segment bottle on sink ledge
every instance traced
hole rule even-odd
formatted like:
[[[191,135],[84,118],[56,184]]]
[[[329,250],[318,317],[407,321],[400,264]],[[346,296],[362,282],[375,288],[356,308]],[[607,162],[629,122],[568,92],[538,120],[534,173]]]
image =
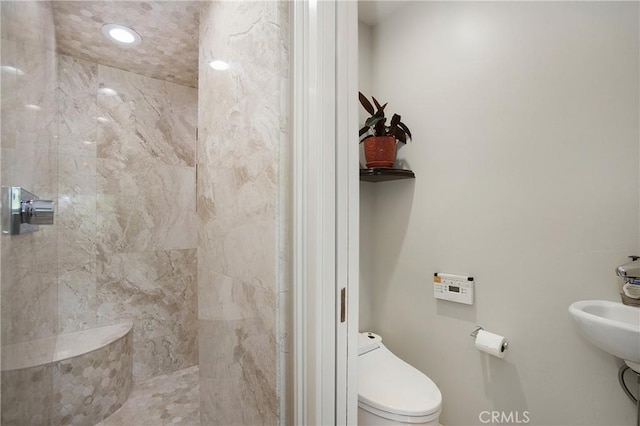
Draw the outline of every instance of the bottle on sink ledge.
[[[627,305],[640,307],[640,256],[629,256],[631,261],[618,267],[616,270],[617,275],[623,278],[624,282],[620,287],[620,294],[623,304]]]

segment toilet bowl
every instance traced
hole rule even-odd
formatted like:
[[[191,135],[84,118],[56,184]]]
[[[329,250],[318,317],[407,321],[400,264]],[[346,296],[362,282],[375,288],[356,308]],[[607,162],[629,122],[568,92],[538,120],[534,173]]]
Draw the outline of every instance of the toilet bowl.
[[[358,425],[438,425],[438,420],[441,412],[442,400],[441,392],[432,380],[421,372],[396,356],[383,344],[381,338],[371,333],[359,333],[358,379]]]

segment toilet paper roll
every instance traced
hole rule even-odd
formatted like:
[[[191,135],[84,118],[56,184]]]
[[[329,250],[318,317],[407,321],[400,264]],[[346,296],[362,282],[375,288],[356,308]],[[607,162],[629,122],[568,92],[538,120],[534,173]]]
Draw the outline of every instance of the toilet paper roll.
[[[497,357],[502,358],[505,356],[508,345],[505,337],[483,330],[479,330],[476,336],[475,343],[476,348],[481,351]]]

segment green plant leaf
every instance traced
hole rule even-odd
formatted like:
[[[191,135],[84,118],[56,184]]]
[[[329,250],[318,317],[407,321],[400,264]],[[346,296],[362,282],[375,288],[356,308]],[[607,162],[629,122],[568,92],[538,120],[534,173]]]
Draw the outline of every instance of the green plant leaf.
[[[390,124],[391,127],[393,128],[397,126],[400,121],[401,118],[400,115],[396,114],[395,113],[392,117]]]
[[[378,109],[378,112],[383,111],[385,111],[384,110],[388,103],[383,104],[385,105],[380,105],[380,104],[376,99],[376,98],[372,96],[372,98],[375,104]]]
[[[386,121],[386,117],[385,119],[384,116],[374,125],[373,132],[375,136],[382,136],[389,135],[388,129],[385,125]]]
[[[365,139],[369,137],[380,136],[394,136],[398,142],[406,143],[413,138],[411,132],[407,126],[401,122],[401,116],[398,114],[393,114],[389,125],[386,124],[387,122],[384,111],[388,103],[381,105],[375,97],[371,97],[377,110],[373,106],[366,97],[359,91],[359,96],[360,102],[367,112],[371,114],[359,132],[360,137],[366,135]]]
[[[380,116],[374,115],[366,120],[365,125],[365,126],[370,128],[375,126],[380,122],[387,119],[384,118],[384,116]]]
[[[375,112],[373,107],[367,98],[360,91],[359,94],[359,99],[361,104],[365,109],[368,112],[373,116]]]
[[[404,123],[400,122],[398,123],[398,127],[399,127],[408,135],[409,139],[412,139],[412,135],[410,130],[409,129]]]
[[[399,142],[405,143],[406,145],[407,140],[406,136],[407,136],[405,132],[401,129],[398,127],[396,127],[392,129],[393,134]]]

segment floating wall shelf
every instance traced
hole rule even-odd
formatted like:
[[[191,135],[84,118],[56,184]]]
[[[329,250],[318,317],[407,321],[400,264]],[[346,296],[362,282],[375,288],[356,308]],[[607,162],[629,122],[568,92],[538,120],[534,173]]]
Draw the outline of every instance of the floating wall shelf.
[[[382,168],[372,168],[368,169],[360,169],[360,181],[376,182],[389,181],[393,180],[408,179],[415,179],[415,175],[413,171],[404,169]]]

